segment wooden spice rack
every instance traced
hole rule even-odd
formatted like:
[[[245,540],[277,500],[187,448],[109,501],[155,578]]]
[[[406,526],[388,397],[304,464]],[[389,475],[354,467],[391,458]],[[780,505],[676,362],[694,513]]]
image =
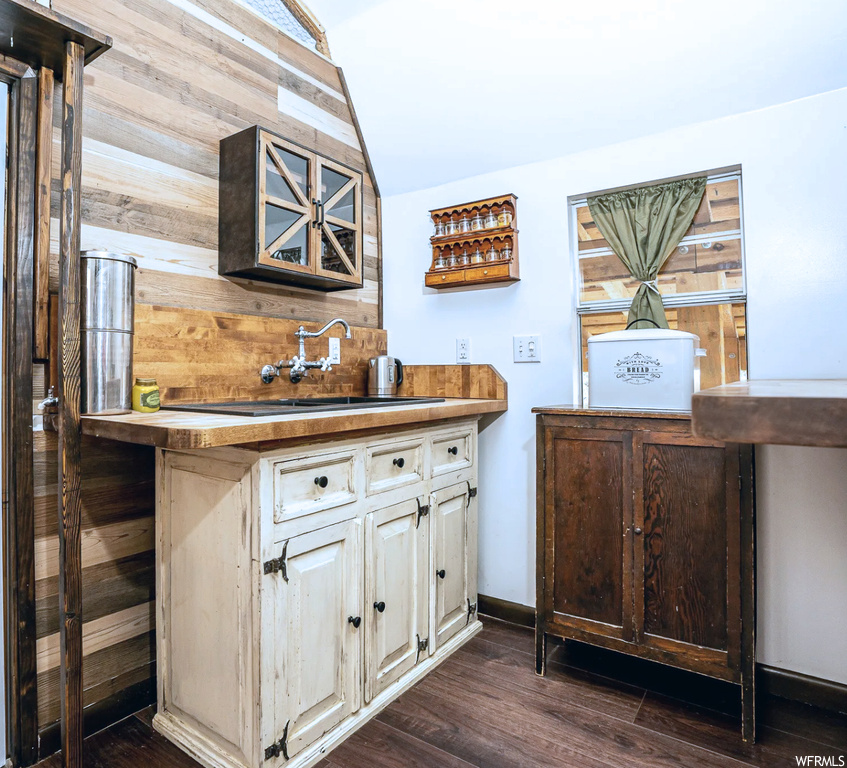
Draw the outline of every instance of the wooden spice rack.
[[[454,226],[457,231],[444,234],[437,233],[431,237],[432,259],[430,267],[425,276],[425,286],[432,288],[453,288],[491,283],[517,282],[519,278],[516,195],[504,195],[429,211],[434,228]],[[469,231],[458,231],[463,217],[470,227],[475,217],[480,216],[483,220],[491,214],[498,216],[498,226],[478,227]],[[473,260],[478,249],[487,260],[481,262]],[[489,260],[489,253],[492,247],[498,256],[497,260]],[[453,266],[446,266],[451,257],[458,262]],[[470,263],[461,263],[466,253]],[[500,256],[508,248],[506,259]]]

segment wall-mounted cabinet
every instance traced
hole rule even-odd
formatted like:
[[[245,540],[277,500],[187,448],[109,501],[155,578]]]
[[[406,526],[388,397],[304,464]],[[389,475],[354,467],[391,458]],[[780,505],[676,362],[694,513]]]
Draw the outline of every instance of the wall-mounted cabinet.
[[[327,291],[362,287],[363,213],[362,173],[257,126],[221,140],[220,149],[219,231],[219,274],[312,287]]]
[[[514,282],[519,281],[518,245],[516,217],[516,195],[506,195],[429,211],[434,233],[431,238],[432,262],[425,276],[425,286],[432,288],[453,288],[487,283]]]

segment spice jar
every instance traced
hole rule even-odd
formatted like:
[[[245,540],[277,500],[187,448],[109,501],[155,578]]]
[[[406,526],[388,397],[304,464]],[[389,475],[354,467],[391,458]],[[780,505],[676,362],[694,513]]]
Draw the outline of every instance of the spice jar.
[[[435,220],[434,227],[434,236],[437,237],[443,236],[445,233],[445,228],[444,224],[440,218]]]
[[[471,231],[477,231],[483,229],[484,225],[482,216],[478,212],[471,218]]]
[[[467,249],[464,249],[458,261],[459,265],[465,266],[470,263],[470,258]]]
[[[512,257],[511,248],[507,245],[501,249],[500,255],[502,260],[506,261],[510,261]]]
[[[447,267],[452,268],[457,266],[458,257],[458,249],[454,250],[456,251],[450,252],[448,250],[449,255],[447,259]]]
[[[486,257],[487,262],[492,262],[500,260],[500,255],[493,243],[487,252]]]
[[[495,228],[498,226],[498,219],[496,214],[493,210],[489,210],[487,214],[484,219],[484,229]]]
[[[459,233],[466,233],[471,231],[471,225],[469,220],[466,215],[462,215],[459,221],[458,225]]]
[[[157,412],[160,407],[160,391],[156,379],[150,378],[136,378],[135,383],[132,389],[132,410],[144,413],[150,413]]]
[[[498,225],[501,227],[505,227],[510,226],[513,219],[512,211],[504,206],[498,213]]]
[[[453,235],[457,234],[458,230],[458,225],[456,221],[452,217],[447,220],[445,226],[445,235]]]
[[[443,251],[439,249],[438,254],[435,260],[434,265],[434,269],[443,269],[447,267],[447,262],[443,255]]]
[[[483,263],[485,260],[485,256],[478,246],[471,257],[471,262],[475,264]]]

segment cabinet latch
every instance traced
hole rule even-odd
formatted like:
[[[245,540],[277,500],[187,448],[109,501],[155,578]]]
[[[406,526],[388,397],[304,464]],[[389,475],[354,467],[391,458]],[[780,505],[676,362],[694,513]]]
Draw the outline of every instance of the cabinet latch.
[[[477,608],[477,602],[472,603],[468,597],[467,602],[467,613],[466,626],[468,625],[470,620],[471,616],[476,614]]]
[[[286,724],[281,738],[277,742],[266,748],[264,754],[265,760],[268,760],[273,757],[278,757],[281,753],[286,761],[289,759],[287,748],[287,742],[290,720],[288,720]]]
[[[471,505],[470,504],[470,499],[476,497],[478,492],[478,488],[471,486],[469,481],[466,481],[468,488],[468,499],[467,506]]]
[[[419,498],[416,499],[418,508],[417,511],[416,530],[420,524],[421,518],[428,515],[430,510],[430,505],[422,505]]]
[[[287,582],[289,581],[286,563],[288,540],[284,543],[281,556],[264,562],[263,567],[264,574],[269,574],[276,573],[281,571],[283,579]]]
[[[417,640],[416,660],[415,663],[417,664],[419,660],[420,656],[422,652],[427,650],[428,646],[428,638],[421,639],[419,633],[417,636],[416,634]]]

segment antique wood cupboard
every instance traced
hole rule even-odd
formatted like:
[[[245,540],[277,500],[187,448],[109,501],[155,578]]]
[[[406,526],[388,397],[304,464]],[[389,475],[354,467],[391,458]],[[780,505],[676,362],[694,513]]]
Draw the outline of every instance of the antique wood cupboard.
[[[477,531],[476,476],[477,421],[465,419],[434,427],[262,451],[228,448],[158,452],[157,571],[158,712],[153,725],[207,767],[238,768],[310,766],[482,628],[476,616]]]
[[[537,415],[537,673],[544,675],[548,636],[586,642],[735,683],[741,687],[743,738],[754,740],[755,593],[752,447],[693,437],[688,415],[602,412],[558,407],[534,410]]]
[[[221,275],[244,277],[312,287],[327,291],[362,287],[363,245],[363,178],[360,172],[258,126],[254,126],[222,140],[220,146],[219,231],[219,271]]]

